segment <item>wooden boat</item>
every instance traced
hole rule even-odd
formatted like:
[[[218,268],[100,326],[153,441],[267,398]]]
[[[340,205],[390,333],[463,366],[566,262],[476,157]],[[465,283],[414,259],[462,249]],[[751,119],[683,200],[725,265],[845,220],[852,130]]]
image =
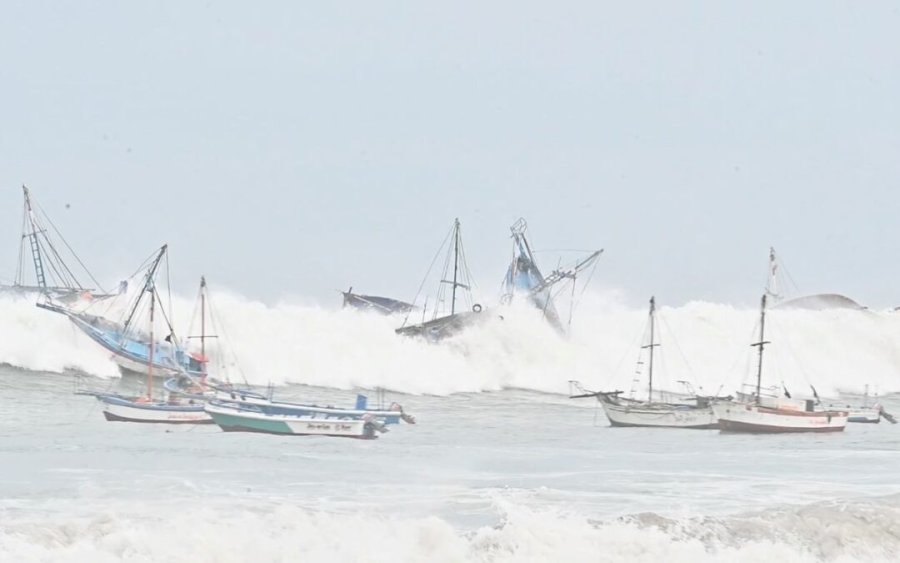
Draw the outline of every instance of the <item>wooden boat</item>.
[[[351,286],[348,291],[342,292],[343,300],[343,307],[349,307],[364,310],[372,311],[387,315],[408,312],[415,308],[412,304],[390,298],[378,296],[364,295],[353,293],[353,289]]]
[[[281,435],[302,436],[314,436],[312,435],[366,439],[375,439],[378,432],[387,432],[387,427],[372,418],[351,418],[323,417],[282,413],[277,414],[264,412],[263,409],[250,405],[225,402],[213,399],[205,405],[206,412],[224,432],[252,432]]]
[[[542,312],[544,319],[560,333],[565,333],[565,328],[556,309],[552,294],[554,287],[567,280],[574,282],[580,273],[595,263],[603,252],[602,249],[594,251],[571,267],[558,268],[545,277],[539,268],[526,235],[527,224],[524,218],[519,218],[510,228],[513,241],[513,257],[504,280],[504,292],[501,298],[501,303],[508,304],[518,296],[522,297]],[[571,310],[569,321],[571,323]]]
[[[129,304],[127,317],[121,323],[101,316],[63,306],[48,299],[35,304],[40,308],[64,315],[87,336],[110,353],[110,357],[124,373],[135,374],[142,378],[149,372],[160,378],[169,378],[185,372],[200,375],[204,373],[206,356],[187,352],[182,346],[168,318],[163,315],[168,331],[167,337],[158,341],[135,327],[143,300],[157,297],[155,281],[161,263],[167,256],[167,245],[163,245],[150,260],[142,279],[142,289]],[[151,351],[153,358],[150,362]]]
[[[168,400],[162,401],[154,399],[154,379],[155,353],[154,325],[157,295],[154,279],[155,267],[150,270],[145,278],[142,293],[149,294],[149,323],[148,352],[146,362],[146,394],[139,396],[127,396],[105,393],[92,393],[104,406],[103,414],[107,421],[126,422],[180,424],[209,424],[213,421],[205,411],[203,403],[190,398],[183,398],[176,395],[170,395]]]
[[[109,298],[115,295],[99,289],[100,285],[46,215],[34,204],[28,187],[23,185],[24,204],[18,263],[13,284],[0,284],[0,294],[30,297],[46,296],[62,303],[71,303]],[[25,270],[26,254],[30,255],[34,271],[34,281],[29,281]],[[82,276],[88,277],[95,287],[89,287],[80,280]],[[56,236],[62,244],[56,244],[50,230],[44,224],[49,224]],[[78,267],[78,275],[73,268],[75,263]]]
[[[763,294],[761,304],[759,341],[751,345],[758,348],[758,362],[756,386],[755,392],[748,397],[742,396],[740,401],[730,401],[714,402],[712,406],[722,432],[765,433],[820,432],[835,432],[844,430],[849,418],[848,410],[817,410],[814,400],[803,400],[786,397],[763,396],[761,384],[762,380],[764,349],[769,342],[765,341],[765,326],[767,294]]]
[[[404,320],[403,325],[394,331],[400,335],[421,337],[433,342],[439,341],[454,335],[484,319],[482,305],[474,303],[471,293],[472,282],[471,275],[465,260],[465,254],[462,243],[459,220],[455,219],[454,223],[441,248],[448,246],[448,255],[444,262],[444,270],[440,280],[431,320],[426,320],[427,307],[423,307],[423,319],[420,323],[408,324],[409,314]],[[450,292],[449,299],[449,311],[441,307],[447,300],[446,292],[448,287]],[[469,310],[463,309],[458,303],[458,297],[468,303]],[[464,290],[459,296],[458,289]],[[447,244],[452,237],[452,243]],[[429,276],[431,268],[425,278]]]
[[[655,298],[650,298],[649,325],[650,342],[641,348],[648,350],[649,359],[648,366],[648,394],[646,400],[641,400],[623,397],[622,391],[602,392],[584,392],[571,396],[571,398],[596,397],[600,402],[612,427],[649,427],[695,429],[718,429],[718,421],[710,406],[710,398],[691,395],[678,402],[654,401],[654,349],[660,345],[655,340]]]
[[[145,396],[127,396],[112,394],[92,393],[104,406],[103,414],[106,420],[116,422],[160,423],[173,424],[210,424],[214,422],[204,409],[204,403],[191,400],[161,401],[148,400]]]

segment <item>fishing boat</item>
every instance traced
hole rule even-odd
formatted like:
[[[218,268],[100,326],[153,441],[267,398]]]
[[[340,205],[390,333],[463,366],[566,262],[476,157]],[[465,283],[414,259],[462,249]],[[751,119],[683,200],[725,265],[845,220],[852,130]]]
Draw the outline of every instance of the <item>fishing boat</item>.
[[[0,294],[32,297],[47,296],[59,302],[74,303],[80,300],[88,301],[108,298],[114,295],[103,290],[100,285],[49,218],[32,199],[29,188],[23,184],[24,204],[22,226],[16,272],[13,284],[0,284]],[[31,257],[34,273],[34,279],[29,281],[26,266],[27,256]],[[82,283],[79,276],[86,276],[95,286],[90,287]],[[76,263],[81,274],[76,274],[70,263]]]
[[[648,351],[648,393],[646,399],[636,399],[622,396],[623,391],[601,392],[590,392],[582,389],[581,393],[573,395],[569,398],[579,398],[594,397],[599,400],[612,427],[650,427],[696,429],[718,429],[718,421],[710,405],[712,398],[691,394],[677,401],[660,401],[654,399],[654,349],[660,345],[655,340],[656,311],[655,298],[651,297],[649,316],[649,343],[640,348]],[[639,360],[639,366],[643,366],[643,361]]]
[[[575,281],[580,273],[596,263],[604,249],[593,251],[586,257],[576,262],[573,267],[556,269],[546,276],[541,273],[526,234],[527,224],[524,218],[519,218],[510,228],[513,241],[513,256],[504,279],[501,303],[508,304],[517,297],[521,297],[541,311],[547,322],[561,333],[565,332],[565,327],[554,304],[553,293],[555,287],[565,281],[572,281],[573,293],[575,288]],[[571,308],[568,321],[571,323]]]
[[[464,248],[462,243],[459,219],[455,219],[451,229],[441,246],[448,248],[443,271],[438,287],[437,295],[431,318],[426,321],[427,305],[423,307],[423,318],[421,322],[409,325],[409,313],[405,319],[402,326],[396,329],[395,333],[406,336],[417,336],[433,342],[439,341],[454,335],[485,318],[482,306],[472,299],[472,277],[466,262]],[[466,303],[467,307],[463,308],[458,300]],[[429,277],[431,270],[430,266],[425,281]],[[449,299],[449,309],[444,307]],[[450,293],[447,297],[447,287]]]
[[[415,308],[412,304],[386,297],[356,294],[351,286],[348,291],[342,292],[343,298],[343,308],[348,307],[363,310],[376,312],[387,315],[405,313],[410,311]]]
[[[162,262],[167,256],[167,245],[163,245],[148,262],[142,277],[141,289],[129,305],[123,322],[114,321],[104,316],[91,313],[93,305],[82,311],[66,306],[48,298],[35,304],[40,308],[64,315],[89,338],[109,352],[111,358],[124,374],[136,374],[142,377],[149,372],[160,378],[172,377],[185,372],[200,375],[204,374],[206,358],[199,354],[187,352],[182,346],[165,311],[160,310],[169,332],[163,340],[156,341],[136,328],[138,317],[147,301],[158,299],[155,280]],[[151,351],[153,358],[150,362]]]
[[[862,403],[843,403],[835,401],[830,401],[823,407],[831,410],[844,409],[849,412],[848,422],[853,423],[879,423],[883,418],[893,424],[897,424],[897,419],[891,414],[886,411],[882,405],[878,403],[870,404],[869,386],[866,384]],[[818,399],[818,395],[813,388],[815,397]]]
[[[148,344],[149,350],[146,369],[146,394],[138,396],[128,396],[106,393],[92,393],[104,406],[103,413],[106,421],[123,422],[181,424],[212,424],[212,418],[205,412],[203,403],[189,398],[181,398],[176,395],[170,395],[168,400],[161,401],[154,398],[154,379],[153,375],[155,342],[154,337],[154,325],[157,293],[152,274],[146,278],[142,293],[149,293],[149,333]]]
[[[835,432],[844,430],[848,422],[849,414],[847,410],[817,410],[814,400],[795,399],[789,396],[763,395],[762,388],[763,362],[765,345],[770,344],[765,338],[766,307],[768,294],[764,293],[761,300],[759,341],[751,345],[759,350],[755,392],[749,394],[739,394],[736,401],[713,402],[712,408],[718,420],[721,432],[764,433],[818,432]]]
[[[387,432],[387,428],[373,417],[353,418],[322,417],[289,413],[268,413],[258,406],[249,404],[240,404],[213,399],[205,404],[205,411],[224,432],[252,432],[281,435],[302,436],[314,436],[312,435],[366,439],[375,439],[379,433]]]
[[[765,292],[768,296],[770,308],[817,310],[842,309],[857,310],[866,310],[866,307],[846,296],[834,293],[824,293],[789,297],[782,289],[787,286],[782,272],[783,267],[773,246],[769,250],[768,274]],[[787,275],[788,280],[792,279]]]

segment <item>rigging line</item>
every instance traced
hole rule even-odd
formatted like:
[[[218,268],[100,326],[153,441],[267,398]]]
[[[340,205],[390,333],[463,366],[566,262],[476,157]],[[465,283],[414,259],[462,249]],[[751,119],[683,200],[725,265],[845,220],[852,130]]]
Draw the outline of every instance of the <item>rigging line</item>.
[[[577,301],[576,307],[580,305],[583,299],[587,289],[595,273],[599,263],[599,260],[594,262],[591,268],[587,278],[582,288],[582,290]]]
[[[224,338],[226,343],[233,342],[228,334],[225,323],[220,321],[218,315],[218,308],[213,305],[212,292],[207,285],[207,291],[206,296],[211,323],[214,329],[217,333],[221,333]],[[231,354],[233,361],[242,380],[245,385],[250,385],[246,377],[245,373],[233,346],[230,346]],[[226,349],[223,344],[217,343],[220,350]],[[230,382],[230,377],[226,374],[226,379]],[[222,362],[225,362],[224,353],[223,353]]]
[[[57,267],[64,272],[59,275],[64,280],[64,283],[72,283],[72,285],[80,289],[84,289],[72,270],[68,267],[62,257],[56,249],[52,241],[49,237],[45,228],[39,224],[40,229],[35,238],[39,241],[43,240],[46,245],[46,249],[44,249],[44,257],[49,262],[57,262]],[[51,220],[45,216],[48,222]],[[39,207],[39,211],[42,213]]]
[[[805,383],[809,386],[813,385],[800,357],[795,351],[790,335],[790,331],[779,329],[776,323],[776,336],[786,345],[782,347],[793,357],[795,365],[798,367],[800,372],[803,376]],[[775,368],[779,375],[781,374],[781,366],[775,361]],[[776,360],[778,356],[776,348],[775,352]],[[772,312],[770,311],[768,316],[772,317]],[[781,313],[788,313],[785,311],[778,311]],[[774,315],[777,317],[781,315]]]
[[[169,312],[169,316],[172,317],[173,315],[173,302],[171,293],[170,270],[170,263],[169,254],[167,251],[165,257],[166,278],[167,296],[168,300]],[[170,331],[174,336],[174,328],[170,326]]]
[[[601,386],[603,387],[607,386],[608,380],[612,377],[618,378],[623,364],[626,358],[632,353],[635,343],[639,338],[643,338],[643,331],[640,333],[636,333],[632,338],[616,365],[615,367],[605,379],[601,381]]]
[[[49,217],[43,210],[39,203],[35,203],[40,212],[51,226],[57,235],[78,263],[101,292],[106,293],[106,291],[87,268],[79,257],[65,239],[56,227],[52,220]]]
[[[685,364],[692,379],[696,380],[695,374],[692,367],[679,343],[675,332],[669,324],[665,316],[661,316],[657,313],[657,319],[662,321],[662,323],[665,328],[681,358]]]
[[[428,278],[435,263],[439,257],[444,247],[452,234],[455,227],[451,227],[440,247],[435,254],[417,291],[414,299],[412,303],[416,303]],[[406,325],[412,310],[407,311],[407,312],[401,327]]]

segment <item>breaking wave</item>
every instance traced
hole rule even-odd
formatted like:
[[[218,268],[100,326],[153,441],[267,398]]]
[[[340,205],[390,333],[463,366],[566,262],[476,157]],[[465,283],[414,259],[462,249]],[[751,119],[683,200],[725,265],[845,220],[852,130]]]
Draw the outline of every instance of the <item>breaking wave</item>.
[[[212,351],[214,373],[260,385],[298,383],[347,389],[381,387],[400,392],[435,395],[516,388],[556,393],[568,392],[568,380],[579,380],[590,388],[618,388],[627,391],[644,385],[632,381],[647,312],[624,305],[620,293],[588,292],[577,310],[568,336],[563,337],[541,320],[539,312],[526,306],[484,310],[487,321],[439,345],[393,334],[403,319],[354,310],[286,303],[270,305],[222,292],[214,296],[220,332]],[[900,313],[847,309],[777,309],[771,310],[767,322],[766,381],[785,386],[797,393],[808,393],[810,383],[821,393],[862,392],[867,386],[881,393],[900,391],[900,347]],[[708,393],[733,391],[741,382],[750,380],[755,368],[750,345],[756,338],[757,311],[752,308],[693,301],[679,307],[661,307],[659,338],[662,343],[655,376],[657,387],[677,390],[684,380]],[[103,377],[112,377],[118,372],[106,354],[61,317],[34,307],[30,301],[5,297],[0,298],[0,362],[23,368],[55,372],[72,369]],[[197,320],[189,332],[193,300],[175,299],[175,322],[182,334],[198,331]]]
[[[338,513],[308,510],[291,503],[210,500],[205,502],[149,501],[85,507],[72,503],[62,515],[58,500],[51,510],[29,511],[28,517],[13,510],[0,510],[0,559],[8,561],[201,561],[264,561],[481,562],[601,561],[606,562],[701,562],[779,560],[801,562],[892,561],[900,547],[898,498],[892,497],[870,501],[836,502],[781,508],[733,516],[672,518],[649,513],[596,521],[581,514],[549,509],[537,509],[498,500],[493,502],[498,524],[462,531],[443,518],[389,516],[360,512]]]

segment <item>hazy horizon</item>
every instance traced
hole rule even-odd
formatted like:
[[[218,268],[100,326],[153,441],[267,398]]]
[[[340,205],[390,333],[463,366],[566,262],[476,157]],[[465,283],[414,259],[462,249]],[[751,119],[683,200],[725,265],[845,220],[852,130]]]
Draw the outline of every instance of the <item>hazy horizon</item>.
[[[213,283],[268,302],[296,295],[338,305],[340,288],[410,300],[454,217],[460,217],[473,275],[485,295],[496,295],[510,255],[509,224],[524,216],[545,271],[557,265],[553,249],[605,249],[591,287],[620,290],[636,305],[655,293],[661,303],[677,305],[694,299],[754,305],[764,285],[768,248],[775,245],[802,293],[840,292],[876,310],[900,305],[893,281],[900,276],[896,189],[900,141],[899,8],[888,2],[851,6],[839,3],[634,5],[569,2],[549,8],[536,2],[431,6],[410,2],[385,7],[362,3],[310,6],[278,1],[249,9],[244,3],[161,2],[151,6],[89,1],[60,7],[18,1],[5,7],[0,29],[3,127],[0,131],[0,280],[15,275],[23,182],[102,283],[112,286],[164,241],[170,245],[174,284],[181,294],[191,294],[201,273]]]

